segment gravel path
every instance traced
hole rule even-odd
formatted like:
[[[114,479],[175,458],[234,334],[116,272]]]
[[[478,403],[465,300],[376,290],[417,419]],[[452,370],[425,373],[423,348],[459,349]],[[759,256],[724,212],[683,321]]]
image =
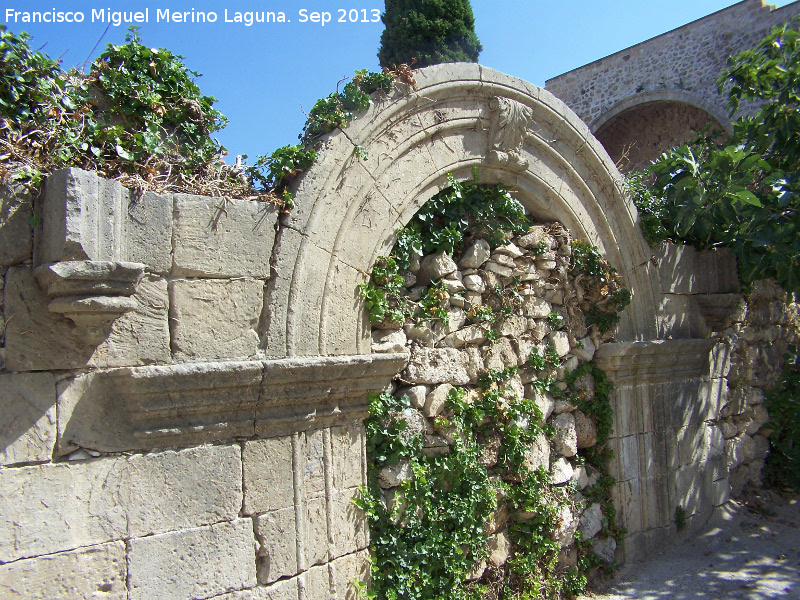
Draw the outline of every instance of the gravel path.
[[[800,599],[800,497],[786,498],[768,492],[744,504],[732,501],[717,511],[700,534],[682,541],[645,561],[639,561],[623,566],[613,580],[592,594],[581,596],[578,600],[731,600]]]

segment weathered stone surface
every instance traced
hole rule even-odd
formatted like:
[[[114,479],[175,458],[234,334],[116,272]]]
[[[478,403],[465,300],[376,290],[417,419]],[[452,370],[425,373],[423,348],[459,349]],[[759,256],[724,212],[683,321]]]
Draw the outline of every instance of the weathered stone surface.
[[[124,542],[116,542],[108,544],[88,547],[73,551],[47,555],[36,558],[23,560],[0,566],[0,598],[39,599],[100,598],[111,600],[127,600],[126,575],[127,568]]]
[[[354,582],[362,582],[368,585],[371,583],[371,564],[369,551],[360,551],[336,559],[330,564],[333,572],[333,582],[335,587],[337,600],[358,600],[361,596]],[[324,596],[309,596],[308,598],[326,597]]]
[[[343,556],[365,548],[368,544],[368,525],[365,513],[355,505],[354,500],[359,494],[359,490],[354,488],[335,493],[329,508],[331,516],[331,527],[330,534],[333,541],[332,552],[334,557]]]
[[[456,271],[458,267],[449,255],[442,253],[425,256],[422,260],[420,269],[417,275],[417,280],[420,285],[426,285],[434,280],[438,280],[451,274]]]
[[[577,410],[572,414],[575,420],[577,440],[577,449],[588,448],[597,444],[597,427],[592,419],[586,416],[583,412]]]
[[[450,294],[456,294],[460,292],[464,292],[466,288],[462,281],[455,277],[452,276],[442,279],[442,283]],[[453,275],[459,274],[457,270]],[[453,300],[451,297],[451,302]]]
[[[203,525],[236,517],[241,509],[242,491],[240,450],[238,446],[206,446],[177,452],[170,451],[127,457],[103,458],[91,461],[0,470],[0,487],[4,492],[0,499],[0,562],[57,552],[119,539]]]
[[[323,496],[312,497],[306,501],[305,546],[306,564],[311,565],[327,563],[329,546],[327,523],[327,499]]]
[[[498,461],[500,448],[503,440],[499,434],[495,433],[491,434],[487,434],[480,444],[481,453],[479,460],[484,467],[490,468],[496,465]]]
[[[518,358],[511,342],[506,337],[500,337],[487,350],[484,359],[485,369],[502,370],[508,367],[515,367],[518,363]]]
[[[176,194],[174,198],[174,275],[188,277],[246,277],[267,278],[270,274],[270,261],[275,235],[275,226],[278,214],[277,206],[272,203],[247,200],[205,197]]]
[[[524,248],[534,248],[543,247],[548,250],[553,249],[555,245],[553,238],[547,234],[543,226],[533,226],[529,232],[517,238],[517,245],[518,245]]]
[[[32,202],[29,194],[25,192],[22,188],[12,189],[3,184],[0,188],[0,266],[5,267],[16,265],[31,258],[33,234],[29,220],[32,216]]]
[[[572,349],[572,353],[581,361],[591,361],[595,352],[595,345],[590,335],[579,340],[579,344]]]
[[[539,467],[544,467],[545,471],[550,471],[550,446],[546,437],[544,434],[539,434],[534,440],[525,455],[525,466],[532,471],[538,470]]]
[[[451,346],[455,348],[461,348],[466,345],[476,345],[481,344],[487,340],[486,335],[485,328],[476,324],[465,327],[446,336],[443,341],[443,345],[447,347]]]
[[[500,335],[512,338],[517,338],[523,335],[527,329],[527,319],[520,315],[513,315],[503,320],[503,321],[500,327]]]
[[[378,474],[378,479],[381,487],[385,489],[396,487],[405,481],[412,479],[413,475],[409,460],[401,460],[397,465],[388,465],[382,468]]]
[[[408,339],[413,341],[420,345],[428,347],[432,347],[436,344],[438,337],[431,327],[425,324],[420,323],[418,324],[410,324],[405,326],[405,332]]]
[[[358,486],[363,484],[363,468],[364,449],[363,445],[364,427],[360,422],[345,426],[331,428],[331,439],[333,466],[333,479],[334,487],[339,490]]]
[[[252,520],[248,519],[238,519],[201,528],[131,539],[128,559],[129,600],[150,600],[154,598],[165,600],[188,600],[198,598],[207,598],[227,592],[255,587],[256,583],[256,571],[253,551],[255,543]]]
[[[21,373],[0,375],[0,404],[2,408],[0,415],[0,465],[34,462],[44,462],[51,459],[56,437],[55,379],[51,373]]]
[[[727,459],[727,463],[730,470],[734,469],[741,464],[748,462],[755,457],[755,447],[753,438],[746,434],[743,434],[739,436],[725,441],[725,452]]]
[[[523,311],[525,316],[531,318],[542,319],[547,318],[552,308],[549,302],[541,298],[534,296],[527,296],[523,305]]]
[[[574,416],[570,413],[565,412],[558,415],[553,419],[552,424],[555,430],[555,434],[553,438],[552,443],[555,452],[567,457],[573,456],[578,452],[576,422]]]
[[[586,488],[589,484],[589,479],[587,470],[584,465],[580,465],[574,468],[573,479],[576,483],[578,489],[582,490]]]
[[[261,440],[246,441],[242,455],[245,493],[244,500],[244,514],[251,515],[289,507],[294,505],[294,486],[292,441],[289,436]]]
[[[562,456],[552,463],[551,468],[551,483],[558,485],[568,482],[573,478],[574,472],[573,468],[567,459]]]
[[[486,288],[485,284],[482,277],[477,273],[463,276],[463,284],[467,290],[474,292],[482,293]]]
[[[475,564],[467,573],[465,577],[465,581],[475,581],[481,578],[486,570],[487,566],[486,560],[482,560]]]
[[[503,530],[487,538],[487,546],[489,554],[488,559],[491,564],[498,567],[504,565],[510,555],[511,547],[510,539],[507,530]]]
[[[429,393],[426,398],[423,412],[426,417],[432,418],[438,415],[444,410],[448,394],[453,389],[452,385],[446,383],[438,386]]]
[[[407,351],[406,346],[407,338],[405,332],[401,329],[396,330],[374,330],[372,333],[372,353],[388,353],[403,352]]]
[[[570,568],[577,567],[578,559],[578,550],[575,546],[567,548],[562,548],[559,553],[558,562],[558,566],[565,569]]]
[[[395,397],[400,398],[407,396],[413,407],[420,410],[424,407],[425,401],[429,387],[422,385],[415,385],[413,386],[407,386],[399,388],[395,393]]]
[[[309,430],[298,436],[298,440],[301,446],[301,455],[305,458],[304,475],[304,481],[306,494],[322,493],[325,489],[325,464],[326,460],[325,456],[326,452],[325,445],[326,430],[319,429],[315,430]]]
[[[296,523],[294,506],[261,515],[253,519],[255,535],[259,545],[257,553],[257,577],[260,584],[269,584],[283,577],[292,576],[298,572],[297,557]]]
[[[263,304],[264,282],[252,279],[220,280],[179,280],[170,282],[170,319],[173,324],[172,350],[177,361],[247,358],[256,354],[259,342],[257,327]]]
[[[298,585],[299,577],[281,581],[268,586],[259,586],[251,589],[247,589],[233,592],[214,597],[214,600],[298,600]]]
[[[570,347],[568,334],[564,331],[556,331],[549,334],[547,338],[558,356],[563,357],[567,355],[570,351]]]
[[[490,260],[485,263],[484,268],[488,273],[493,273],[502,277],[511,277],[514,275],[515,269],[512,267],[500,264],[494,260]]]
[[[574,537],[579,525],[579,521],[573,513],[570,507],[561,505],[558,510],[558,515],[557,519],[558,525],[553,533],[555,540],[559,542],[562,547],[566,547],[571,546],[574,542]]]
[[[165,275],[172,265],[172,215],[173,203],[171,195],[162,196],[151,193],[140,195],[125,188],[119,182],[101,178],[95,173],[75,168],[58,170],[47,178],[42,209],[43,236],[39,255],[42,263],[74,260],[127,261],[144,263],[154,272]]]
[[[616,543],[615,539],[612,536],[607,538],[595,539],[592,544],[592,552],[608,564],[613,563],[615,559]]]
[[[88,366],[103,367],[130,366],[169,361],[169,330],[167,318],[167,285],[164,279],[147,277],[141,281],[133,298],[137,307],[114,321],[108,338],[98,345],[85,343],[78,334],[72,321],[48,310],[50,300],[37,284],[30,269],[13,268],[8,271],[5,289],[5,303],[7,367],[16,371],[73,369]]]
[[[543,392],[533,385],[528,385],[526,388],[526,397],[532,398],[542,413],[542,422],[544,422],[552,415],[555,404],[555,401],[552,395],[548,392]]]
[[[476,240],[466,249],[458,262],[459,265],[467,269],[479,269],[488,260],[492,250],[489,244],[486,240]]]
[[[576,409],[576,405],[569,400],[559,399],[555,401],[554,405],[553,414],[559,415],[565,413],[574,411]]]
[[[404,376],[405,380],[428,385],[444,383],[449,383],[455,385],[465,385],[471,380],[467,368],[467,356],[464,352],[451,348],[435,348],[413,347],[410,360]]]
[[[603,523],[603,516],[601,504],[594,503],[585,510],[581,516],[580,521],[580,528],[583,540],[587,540],[591,539],[602,529]]]
[[[496,250],[491,256],[491,260],[497,264],[503,266],[508,267],[514,269],[516,265],[513,259],[510,255],[500,252]]]

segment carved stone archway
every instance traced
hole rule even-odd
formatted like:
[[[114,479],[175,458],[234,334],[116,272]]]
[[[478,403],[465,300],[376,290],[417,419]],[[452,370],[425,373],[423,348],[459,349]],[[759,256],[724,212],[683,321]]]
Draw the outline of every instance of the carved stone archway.
[[[318,162],[293,185],[296,207],[284,220],[276,245],[273,276],[266,305],[264,346],[268,356],[340,355],[369,353],[370,328],[358,294],[358,284],[365,281],[377,257],[391,251],[397,229],[406,223],[430,197],[447,185],[447,173],[466,180],[476,167],[483,182],[503,181],[537,219],[562,221],[576,238],[588,238],[619,269],[634,297],[620,324],[618,338],[623,341],[656,339],[656,288],[649,264],[651,253],[636,224],[636,209],[622,191],[620,174],[586,125],[562,102],[544,90],[523,81],[472,63],[436,65],[416,74],[418,89],[396,90],[390,97],[380,100],[344,130],[333,133],[324,140]]]

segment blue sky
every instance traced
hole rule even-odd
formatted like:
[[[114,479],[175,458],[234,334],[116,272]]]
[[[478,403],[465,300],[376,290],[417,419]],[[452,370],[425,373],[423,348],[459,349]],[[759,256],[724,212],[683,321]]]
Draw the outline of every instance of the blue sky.
[[[203,74],[197,82],[203,92],[218,99],[217,107],[230,119],[228,127],[216,135],[232,154],[266,155],[279,146],[296,143],[306,116],[315,100],[335,90],[339,80],[362,68],[379,70],[376,56],[383,23],[371,22],[383,8],[383,0],[230,0],[92,1],[68,0],[1,0],[0,21],[13,31],[26,31],[33,36],[32,46],[61,59],[65,68],[82,65],[87,58],[98,55],[108,42],[122,43],[128,25],[111,26],[93,54],[92,50],[105,31],[108,23],[92,22],[92,11],[142,11],[149,7],[149,22],[139,25],[144,44],[163,47],[183,56],[188,67]],[[735,3],[723,0],[679,0],[652,2],[637,0],[588,0],[556,2],[535,0],[472,0],[477,33],[484,47],[479,63],[543,86],[545,80],[726,7]],[[8,11],[78,11],[85,14],[84,23],[26,24],[9,18]],[[157,11],[216,12],[217,23],[156,22]],[[229,20],[238,12],[284,12],[288,23],[224,23],[226,8]],[[311,21],[312,12],[330,13],[332,21],[323,25]],[[300,10],[306,10],[307,21],[302,24]],[[343,9],[346,22],[339,24]],[[357,15],[359,22],[348,22]],[[369,23],[360,22],[365,15]]]

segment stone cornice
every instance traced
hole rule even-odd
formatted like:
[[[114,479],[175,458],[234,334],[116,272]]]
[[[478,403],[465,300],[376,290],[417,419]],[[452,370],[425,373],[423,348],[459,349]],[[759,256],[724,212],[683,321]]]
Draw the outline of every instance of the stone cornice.
[[[719,342],[717,339],[684,339],[641,342],[608,343],[601,346],[595,356],[595,363],[607,373],[614,385],[635,385],[694,379],[700,377],[719,377],[727,362],[727,356],[718,356],[719,353],[713,351]]]
[[[94,371],[60,383],[58,393],[59,453],[68,453],[77,446],[107,452],[188,446],[254,436],[270,437],[300,430],[338,424],[364,418],[367,412],[369,392],[382,389],[407,362],[407,354],[386,354],[226,362],[193,363],[164,366],[153,366]]]

